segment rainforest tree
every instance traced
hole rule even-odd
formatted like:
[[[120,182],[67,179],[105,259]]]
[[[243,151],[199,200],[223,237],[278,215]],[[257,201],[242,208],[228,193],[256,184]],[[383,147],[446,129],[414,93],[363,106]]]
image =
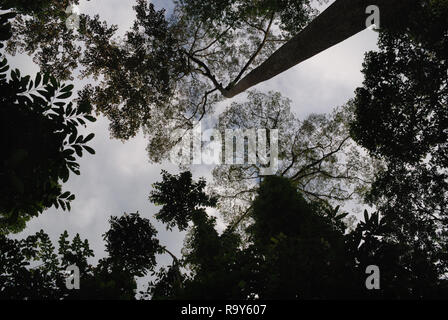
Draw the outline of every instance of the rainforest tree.
[[[395,227],[397,242],[412,244],[416,253],[432,261],[439,275],[447,272],[447,258],[446,254],[448,217],[447,206],[448,193],[447,174],[448,162],[447,153],[448,127],[447,54],[448,50],[447,25],[448,1],[430,1],[412,20],[405,30],[392,30],[381,34],[379,43],[380,51],[367,54],[364,69],[365,80],[362,87],[356,91],[355,106],[355,117],[351,126],[353,138],[373,155],[387,164],[379,173],[367,198],[388,220],[388,225]]]
[[[62,183],[68,180],[71,172],[80,175],[79,166],[75,157],[81,157],[84,151],[94,154],[94,150],[86,144],[94,137],[94,133],[84,136],[78,133],[78,128],[96,119],[90,115],[92,109],[87,99],[81,96],[75,101],[68,102],[64,101],[71,97],[74,85],[62,83],[54,77],[39,71],[33,79],[29,76],[22,76],[19,69],[12,70],[8,76],[9,64],[2,53],[0,59],[0,132],[1,163],[0,168],[0,233],[17,232],[23,229],[27,220],[38,215],[48,208],[54,206],[70,210],[70,202],[76,197],[68,191],[62,191]],[[5,19],[2,29],[4,35],[10,36],[10,26]],[[0,49],[4,44],[0,43]]]

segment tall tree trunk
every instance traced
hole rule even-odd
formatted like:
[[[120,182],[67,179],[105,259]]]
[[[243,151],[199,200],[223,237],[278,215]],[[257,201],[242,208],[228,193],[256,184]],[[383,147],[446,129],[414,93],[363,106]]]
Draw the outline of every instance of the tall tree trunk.
[[[395,20],[410,3],[417,0],[337,0],[317,17],[303,30],[275,52],[263,63],[252,71],[232,87],[225,89],[223,95],[227,98],[231,98],[259,83],[270,79],[296,65],[333,46],[345,40],[358,33],[366,28],[366,21],[370,14],[366,13],[367,6],[374,5],[379,6],[380,12],[380,23],[381,27]]]

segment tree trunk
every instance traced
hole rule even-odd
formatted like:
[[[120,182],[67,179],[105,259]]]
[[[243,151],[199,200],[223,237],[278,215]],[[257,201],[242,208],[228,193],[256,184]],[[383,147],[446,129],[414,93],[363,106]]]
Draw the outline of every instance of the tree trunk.
[[[341,42],[362,31],[366,28],[366,20],[372,13],[366,13],[367,6],[374,5],[379,6],[380,14],[380,23],[381,27],[386,26],[395,19],[399,15],[403,13],[400,11],[410,5],[413,0],[337,0],[317,17],[304,29],[275,52],[264,62],[252,71],[232,87],[226,89],[222,94],[227,98],[231,98],[243,92],[249,88],[259,83],[270,79],[296,65],[333,46]]]

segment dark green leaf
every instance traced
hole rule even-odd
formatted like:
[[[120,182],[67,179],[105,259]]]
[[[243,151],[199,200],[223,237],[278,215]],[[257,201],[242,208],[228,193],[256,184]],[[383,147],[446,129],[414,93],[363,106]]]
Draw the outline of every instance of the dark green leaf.
[[[91,147],[87,146],[83,146],[85,150],[89,152],[91,154],[95,154],[94,148],[93,150]]]
[[[35,85],[36,89],[40,84],[42,79],[41,73],[39,72],[38,72],[35,79]]]
[[[67,92],[63,94],[58,96],[57,99],[65,99],[69,98],[72,94],[72,92]]]
[[[88,115],[87,115],[83,117],[91,122],[95,122],[96,120],[96,118],[92,116]]]
[[[92,133],[88,135],[83,141],[83,143],[86,143],[93,139],[95,135],[96,134]]]
[[[68,191],[66,192],[65,192],[58,198],[63,198],[61,199],[67,198],[70,194],[70,192]]]
[[[74,85],[70,84],[71,85],[68,85],[64,87],[59,91],[61,92],[65,92],[63,93],[71,91],[74,89]]]

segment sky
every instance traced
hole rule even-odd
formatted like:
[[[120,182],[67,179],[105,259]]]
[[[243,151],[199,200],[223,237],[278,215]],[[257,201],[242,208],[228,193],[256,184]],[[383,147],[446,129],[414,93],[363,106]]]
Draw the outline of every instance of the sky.
[[[159,239],[169,250],[179,256],[183,242],[184,234],[176,232],[169,232],[152,217],[159,210],[149,202],[148,197],[152,184],[161,179],[160,173],[163,168],[172,173],[179,171],[172,163],[154,164],[149,163],[146,148],[147,143],[142,134],[125,142],[111,139],[108,129],[108,121],[101,117],[84,132],[95,132],[95,139],[89,143],[96,151],[95,155],[86,154],[79,160],[81,176],[72,175],[63,188],[77,195],[70,212],[50,208],[37,218],[30,220],[25,231],[13,237],[23,238],[42,229],[49,234],[55,244],[60,234],[67,230],[72,237],[77,233],[88,240],[96,256],[92,263],[105,255],[102,236],[108,229],[108,220],[111,215],[120,216],[125,212],[129,213],[139,211],[142,216],[150,219],[159,231]],[[270,80],[255,87],[259,92],[278,91],[284,96],[292,99],[292,109],[301,119],[312,113],[321,113],[330,112],[333,108],[344,104],[354,96],[354,90],[361,85],[363,78],[361,71],[364,54],[369,51],[376,50],[377,35],[374,31],[366,30]],[[119,26],[119,30],[122,34],[132,25],[135,15],[133,10],[134,0],[93,0],[89,2],[81,0],[79,11],[86,14],[99,14],[102,19]],[[10,65],[21,69],[23,74],[35,74],[38,70],[29,57],[24,56],[8,57]],[[193,168],[194,177],[210,176],[210,167],[195,166]],[[153,1],[157,8],[167,8],[168,13],[172,7],[172,1]],[[160,256],[159,262],[166,265],[172,262],[170,256]],[[225,104],[230,104],[234,100],[228,100]],[[81,88],[80,83],[76,83],[77,88]]]

